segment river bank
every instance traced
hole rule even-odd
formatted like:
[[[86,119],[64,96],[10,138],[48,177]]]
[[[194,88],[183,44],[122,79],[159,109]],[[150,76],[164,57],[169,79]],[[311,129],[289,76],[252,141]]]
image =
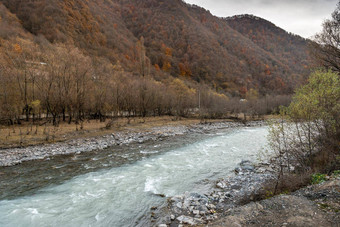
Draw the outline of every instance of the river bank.
[[[197,123],[186,125],[176,125],[152,127],[146,130],[140,129],[139,130],[131,129],[106,135],[89,138],[85,138],[73,139],[68,141],[49,144],[38,145],[20,148],[16,148],[0,149],[0,166],[4,167],[16,165],[26,161],[45,159],[52,156],[87,152],[104,149],[114,146],[126,145],[132,143],[143,143],[151,140],[156,141],[160,141],[164,138],[191,133],[204,133],[215,130],[248,126],[250,127],[264,125],[265,121],[257,121],[249,122],[245,124],[237,122],[226,122]]]
[[[284,226],[313,227],[326,226],[335,227],[339,226],[340,220],[340,176],[336,176],[332,175],[329,180],[320,184],[308,186],[289,194],[283,194],[264,200],[247,204],[227,211],[221,214],[219,219],[212,222],[208,225],[214,227],[223,226],[229,226],[233,227],[248,226],[257,227],[268,226]]]
[[[12,205],[11,200],[3,202],[3,206],[14,210],[27,200],[26,208],[21,209],[32,209],[32,203],[29,196],[33,193],[38,195],[33,198],[41,204],[34,204],[36,211],[27,217],[35,217],[41,215],[42,221],[46,204],[52,204],[62,198],[71,198],[73,203],[79,203],[78,198],[82,201],[94,199],[95,204],[99,198],[106,197],[97,206],[108,206],[104,201],[110,201],[109,212],[118,212],[119,207],[125,205],[130,209],[135,209],[139,211],[138,218],[128,223],[143,226],[167,226],[174,227],[190,225],[199,226],[272,226],[278,223],[283,226],[305,226],[300,223],[306,223],[310,226],[331,226],[338,221],[337,211],[339,207],[339,180],[328,183],[324,187],[310,186],[288,195],[281,195],[257,202],[256,196],[263,193],[264,184],[275,182],[274,165],[265,160],[259,163],[247,155],[237,159],[232,164],[227,162],[231,154],[243,153],[251,149],[252,145],[235,152],[233,146],[244,143],[251,144],[250,138],[259,134],[257,126],[262,126],[266,122],[250,122],[246,124],[231,122],[211,122],[186,125],[173,125],[153,127],[146,130],[129,130],[91,138],[84,138],[52,144],[1,150],[0,155],[8,153],[3,159],[8,162],[9,166],[31,160],[42,159],[38,165],[45,166],[53,156],[72,154],[69,161],[54,161],[50,164],[53,170],[60,169],[58,173],[51,172],[44,175],[37,176],[36,182],[46,179],[50,180],[54,175],[67,174],[67,166],[78,166],[83,164],[89,168],[93,168],[91,163],[101,158],[106,159],[118,148],[128,148],[137,147],[137,153],[155,152],[144,148],[145,143],[155,148],[171,139],[183,140],[186,135],[203,136],[210,133],[218,137],[221,131],[224,136],[215,141],[205,142],[201,144],[192,145],[192,151],[200,157],[205,156],[205,160],[212,159],[216,161],[203,167],[208,173],[206,177],[186,171],[199,172],[198,167],[190,166],[194,163],[203,163],[202,159],[196,161],[189,157],[190,162],[183,162],[175,168],[174,164],[186,158],[189,154],[181,157],[181,152],[169,152],[167,158],[161,155],[145,159],[135,166],[123,167],[123,173],[117,168],[109,168],[107,173],[89,170],[89,174],[74,178],[66,183],[66,190],[62,189],[63,195],[57,199],[60,188],[55,188],[58,193],[54,193],[54,186],[50,189],[53,193],[42,194],[42,201],[37,192],[27,193],[28,197],[17,198],[3,194],[3,198],[13,198],[17,205]],[[193,189],[187,188],[179,193],[188,192],[178,195],[172,193],[172,187],[185,184],[181,179],[182,175],[175,181],[171,183],[171,188],[162,189],[161,185],[170,182],[168,178],[170,170],[196,176],[187,178],[193,181],[197,176],[201,177],[194,185],[202,185],[204,190],[200,187]],[[127,182],[123,183],[121,188],[117,188],[119,181],[135,178],[133,186],[142,191],[137,194],[145,196],[148,206],[141,204],[139,208],[129,203],[129,196],[136,197],[136,193],[128,193],[122,197],[124,202],[119,202],[119,206],[113,201],[121,201],[114,197],[126,191],[135,190],[126,187]],[[228,141],[236,138],[240,139],[223,147],[222,151],[230,148],[230,153],[221,152],[216,160],[212,156],[215,148],[219,146],[217,141]],[[18,169],[32,164],[28,163],[10,168],[15,172],[19,170],[18,176],[30,169]],[[101,223],[102,208],[96,211],[90,210],[86,211],[94,214],[95,220]],[[218,159],[226,159],[219,166],[233,166],[220,171],[217,165]],[[240,130],[248,133],[233,137],[233,132],[240,132]],[[108,153],[102,157],[91,156],[92,153],[104,153]],[[89,160],[80,161],[77,165],[77,159],[81,159],[89,156]],[[165,162],[172,155],[175,161]],[[149,169],[157,169],[151,176]],[[69,206],[76,210],[77,206],[70,204]],[[119,155],[126,157],[127,153],[123,152]],[[165,170],[164,174],[159,174],[161,169]],[[45,201],[47,195],[52,197]],[[97,163],[104,166],[108,163]],[[4,223],[10,223],[8,218]],[[107,187],[111,189],[105,193]],[[38,166],[37,171],[42,172]],[[325,209],[330,210],[324,214]],[[36,183],[31,184],[36,188]],[[111,196],[112,190],[116,190]],[[76,187],[80,188],[74,192]],[[232,133],[224,134],[227,131]],[[66,199],[63,204],[69,201]],[[204,156],[206,150],[208,154]]]
[[[59,155],[41,160],[31,161],[10,167],[2,167],[0,171],[0,195],[2,199],[0,202],[1,226],[35,226],[39,225],[60,226],[79,226],[83,225],[104,226],[149,226],[150,212],[151,207],[160,207],[170,197],[192,191],[202,194],[215,185],[215,181],[221,178],[232,174],[238,163],[245,159],[256,160],[258,152],[265,146],[268,133],[266,126],[252,127],[233,127],[218,129],[216,124],[205,124],[196,126],[203,129],[210,125],[212,130],[194,130],[189,128],[191,132],[182,135],[163,137],[156,141],[132,142],[126,145],[115,145],[106,149],[67,155]]]
[[[256,196],[262,192],[264,185],[270,182],[275,181],[276,177],[270,164],[266,162],[256,164],[248,160],[244,160],[234,170],[235,174],[222,179],[217,180],[207,192],[203,194],[192,192],[188,192],[184,194],[168,198],[167,203],[163,207],[155,208],[154,209],[151,214],[151,223],[155,226],[167,226],[176,227],[182,224],[193,225],[202,225],[207,224],[219,219],[223,214],[251,201],[255,199]]]
[[[235,170],[235,176],[230,176],[227,178],[216,181],[216,185],[210,189],[207,193],[201,194],[192,192],[168,198],[167,203],[162,207],[152,209],[151,216],[151,220],[152,226],[164,227],[168,226],[172,227],[193,226],[229,226],[233,227],[252,226],[256,227],[265,226],[294,226],[303,227],[308,226],[312,227],[323,226],[339,226],[340,220],[340,176],[338,173],[327,177],[328,180],[319,184],[306,186],[294,192],[289,193],[285,193],[275,196],[268,194],[267,199],[259,200],[255,197],[263,192],[264,186],[276,180],[275,175],[269,163],[260,163],[256,165],[249,161],[242,161]]]

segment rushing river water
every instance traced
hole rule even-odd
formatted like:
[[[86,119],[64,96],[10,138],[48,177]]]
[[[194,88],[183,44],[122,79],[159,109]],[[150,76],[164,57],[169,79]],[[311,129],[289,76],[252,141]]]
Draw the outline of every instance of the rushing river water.
[[[258,151],[266,145],[267,127],[258,127],[256,128],[241,128],[229,130],[223,130],[208,134],[195,134],[170,138],[165,140],[112,148],[100,151],[74,155],[54,157],[49,160],[27,162],[17,166],[0,168],[0,226],[124,226],[141,226],[146,225],[151,207],[164,203],[166,199],[159,196],[161,194],[172,196],[187,192],[204,192],[213,180],[230,175],[237,164],[243,160],[256,161]]]

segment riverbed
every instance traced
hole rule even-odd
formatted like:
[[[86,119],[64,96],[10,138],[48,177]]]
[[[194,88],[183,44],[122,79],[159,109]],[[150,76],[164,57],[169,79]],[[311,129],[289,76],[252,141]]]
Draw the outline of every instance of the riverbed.
[[[258,154],[266,145],[267,127],[262,127],[247,127],[215,130],[208,133],[199,133],[195,132],[157,140],[145,141],[82,153],[51,157],[46,159],[26,162],[16,166],[0,168],[0,217],[0,226],[143,226],[148,225],[150,209],[166,203],[166,198],[187,192],[194,192],[203,193],[209,190],[217,179],[231,175],[237,164],[244,160],[249,160],[256,162]]]

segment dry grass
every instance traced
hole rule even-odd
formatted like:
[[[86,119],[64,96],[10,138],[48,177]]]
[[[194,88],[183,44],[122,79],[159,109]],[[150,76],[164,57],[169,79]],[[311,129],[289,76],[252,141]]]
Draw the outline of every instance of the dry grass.
[[[163,117],[133,118],[129,120],[126,118],[120,118],[112,122],[112,127],[106,127],[110,119],[105,122],[100,122],[96,120],[86,121],[81,125],[62,123],[57,127],[55,127],[49,123],[44,125],[33,125],[32,123],[26,122],[19,126],[0,126],[0,149],[15,147],[22,147],[41,144],[58,142],[80,138],[87,138],[106,135],[112,133],[126,131],[146,131],[150,130],[154,127],[165,126],[170,126],[187,125],[199,123],[200,119],[187,119],[183,118],[174,120],[174,117],[165,116]],[[208,122],[219,121],[217,120],[206,120]]]
[[[311,177],[311,173],[309,172],[304,172],[306,173],[296,174],[289,174],[281,176],[281,177],[278,181],[274,180],[268,181],[263,184],[261,189],[254,193],[250,196],[244,197],[240,202],[241,206],[247,204],[251,202],[255,202],[270,198],[277,195],[282,194],[287,194],[293,192],[310,184]]]

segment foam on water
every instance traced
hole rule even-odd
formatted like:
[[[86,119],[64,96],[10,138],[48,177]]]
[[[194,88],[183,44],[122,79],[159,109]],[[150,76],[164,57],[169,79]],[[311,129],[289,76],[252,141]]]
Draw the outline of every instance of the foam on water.
[[[156,154],[160,152],[156,150],[154,151],[149,151],[143,150],[139,152],[142,154]]]
[[[171,196],[189,191],[200,191],[200,183],[205,179],[215,179],[229,175],[235,166],[244,159],[255,160],[258,151],[265,145],[267,132],[265,127],[260,128],[244,129],[236,130],[213,136],[198,142],[152,156],[133,163],[114,168],[94,172],[78,176],[59,185],[45,188],[30,196],[21,197],[11,200],[0,201],[0,226],[114,226],[134,226],[143,225],[143,218],[152,206],[157,206],[166,200],[154,194],[162,194]],[[123,158],[128,158],[130,154],[126,154]],[[87,163],[87,168],[91,168]]]

